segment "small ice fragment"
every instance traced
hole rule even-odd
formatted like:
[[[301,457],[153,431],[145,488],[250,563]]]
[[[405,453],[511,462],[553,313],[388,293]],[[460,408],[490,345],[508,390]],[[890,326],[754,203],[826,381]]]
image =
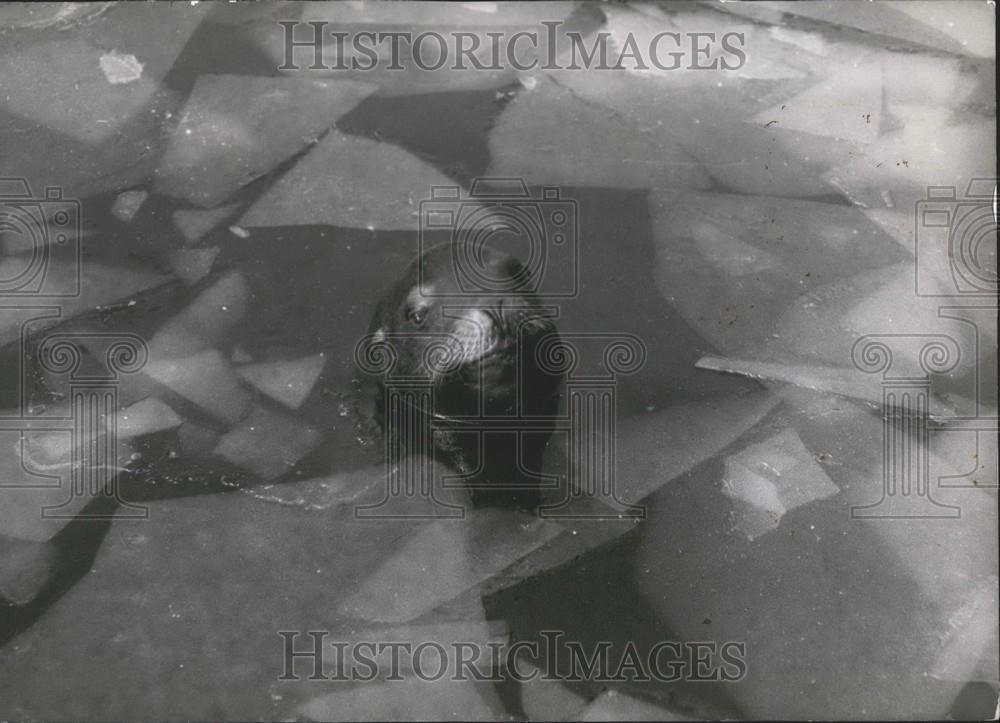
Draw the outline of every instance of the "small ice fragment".
[[[132,220],[145,200],[148,196],[148,191],[132,190],[126,191],[118,195],[112,205],[112,212],[115,217],[122,221],[127,222]]]
[[[133,54],[121,54],[114,51],[101,55],[99,64],[107,79],[112,85],[126,84],[139,79],[143,71],[143,65]]]

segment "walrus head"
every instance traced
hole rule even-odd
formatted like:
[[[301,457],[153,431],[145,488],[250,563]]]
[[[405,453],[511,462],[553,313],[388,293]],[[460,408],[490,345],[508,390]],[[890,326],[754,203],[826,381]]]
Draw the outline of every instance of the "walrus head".
[[[550,314],[544,310],[530,289],[530,275],[518,259],[490,247],[472,248],[470,243],[452,242],[431,248],[415,260],[379,303],[369,330],[372,343],[389,343],[397,360],[393,374],[432,382],[435,390],[435,413],[441,416],[477,414],[477,400],[482,400],[484,414],[514,414],[519,395],[524,412],[539,408],[557,392],[560,379],[539,369],[535,355],[536,345],[557,332]],[[467,283],[461,276],[463,259],[475,262],[477,278],[484,280],[484,289]]]
[[[554,428],[562,381],[561,372],[543,368],[539,345],[558,342],[553,317],[530,290],[528,274],[518,259],[491,248],[472,248],[460,241],[431,248],[414,261],[378,304],[367,338],[369,352],[382,345],[381,353],[365,358],[391,358],[391,369],[378,378],[374,413],[392,452],[432,454],[463,474],[475,505],[533,508],[540,503],[543,452]],[[479,289],[462,282],[460,261],[473,261],[480,278],[490,282]],[[388,393],[390,378],[416,383],[425,392]],[[414,415],[431,425],[429,437],[414,420]]]

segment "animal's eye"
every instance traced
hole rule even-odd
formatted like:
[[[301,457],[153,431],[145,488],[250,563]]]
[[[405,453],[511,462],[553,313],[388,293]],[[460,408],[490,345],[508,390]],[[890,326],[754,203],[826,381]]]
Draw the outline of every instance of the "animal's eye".
[[[421,325],[424,321],[426,317],[426,310],[418,308],[413,308],[408,311],[407,317],[414,325]]]

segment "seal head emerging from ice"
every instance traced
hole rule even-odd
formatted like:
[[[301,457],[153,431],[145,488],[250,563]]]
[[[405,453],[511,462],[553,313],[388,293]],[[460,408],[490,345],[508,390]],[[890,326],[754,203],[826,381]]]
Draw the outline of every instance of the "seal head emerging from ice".
[[[380,301],[369,328],[368,344],[388,346],[396,361],[390,373],[378,379],[374,414],[388,443],[407,453],[431,453],[463,475],[475,505],[533,508],[539,503],[542,453],[553,430],[550,422],[557,412],[562,376],[539,365],[538,345],[557,342],[555,325],[532,291],[532,276],[518,259],[492,248],[458,240],[430,248],[413,262]],[[410,421],[415,410],[432,424],[432,440],[417,438]],[[409,381],[426,392],[412,394],[401,392]]]

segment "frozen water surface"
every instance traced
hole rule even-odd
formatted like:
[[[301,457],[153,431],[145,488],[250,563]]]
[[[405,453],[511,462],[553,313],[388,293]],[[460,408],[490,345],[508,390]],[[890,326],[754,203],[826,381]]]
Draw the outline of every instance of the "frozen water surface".
[[[997,442],[994,7],[982,1],[955,2],[397,3],[10,3],[0,8],[0,719],[74,720],[592,720],[988,718],[997,701]],[[556,289],[559,333],[575,349],[574,387],[541,462],[551,519],[502,506],[476,506],[442,460],[408,458],[433,476],[435,495],[389,496],[395,516],[358,517],[384,503],[389,490],[373,391],[356,363],[377,302],[423,246],[445,240],[463,217],[510,205],[510,198],[468,199],[481,176],[524,180],[544,227],[558,203],[574,224],[571,239],[550,239],[542,291]],[[558,633],[588,654],[608,646],[607,674],[672,640],[681,676],[598,678],[539,655],[478,662],[503,681],[463,679],[455,656],[435,683],[416,674],[438,660],[404,658],[394,680],[390,650],[372,651],[373,679],[337,681],[332,646],[320,680],[309,656],[287,654],[312,648],[311,630],[349,646],[371,641],[508,646]],[[556,63],[426,71],[404,50],[397,68],[388,49],[337,48],[330,33],[437,33],[475,46],[466,60],[488,65],[490,37],[555,30]],[[572,68],[574,31],[588,48],[603,36],[610,55],[682,48],[681,67]],[[741,62],[690,69],[692,48],[707,37],[739,39]],[[613,371],[613,426],[600,426],[578,403]],[[722,679],[681,660],[695,644],[733,647]],[[431,194],[455,212],[431,230],[421,224]],[[604,347],[612,336],[642,346],[642,365]],[[694,62],[736,61],[716,46]],[[545,42],[512,60],[547,60]],[[299,44],[289,56],[287,23]],[[306,44],[323,27],[322,48]]]

